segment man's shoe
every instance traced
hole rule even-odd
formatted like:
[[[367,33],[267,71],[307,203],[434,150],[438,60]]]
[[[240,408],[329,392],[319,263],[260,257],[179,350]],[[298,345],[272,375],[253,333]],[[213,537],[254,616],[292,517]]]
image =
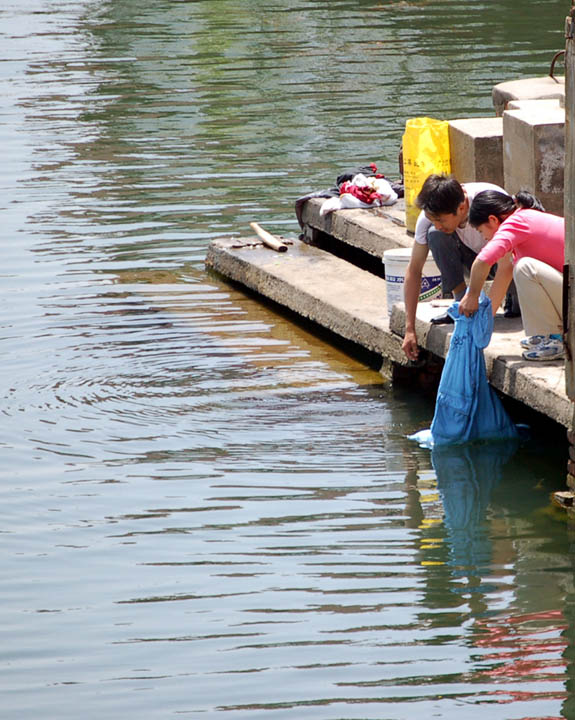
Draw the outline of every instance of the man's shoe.
[[[432,325],[449,324],[454,324],[454,319],[446,312],[431,319],[430,322]]]
[[[504,311],[503,316],[506,318],[513,318],[521,316],[520,306],[516,291],[511,292],[507,292],[504,303]]]

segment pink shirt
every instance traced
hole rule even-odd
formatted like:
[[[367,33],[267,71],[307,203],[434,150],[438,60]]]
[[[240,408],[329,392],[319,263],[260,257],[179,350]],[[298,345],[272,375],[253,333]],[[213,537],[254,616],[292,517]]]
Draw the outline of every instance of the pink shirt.
[[[476,256],[491,266],[508,253],[512,252],[514,264],[520,257],[531,257],[550,265],[562,273],[564,262],[565,228],[564,218],[551,214],[529,209],[519,209],[502,222],[492,238]]]

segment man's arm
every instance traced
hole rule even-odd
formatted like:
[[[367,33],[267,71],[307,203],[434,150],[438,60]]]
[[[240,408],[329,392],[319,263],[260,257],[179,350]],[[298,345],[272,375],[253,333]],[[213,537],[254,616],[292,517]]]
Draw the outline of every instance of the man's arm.
[[[403,350],[409,360],[416,360],[419,354],[415,326],[415,320],[421,285],[421,280],[423,268],[428,255],[429,249],[427,244],[422,244],[414,242],[411,257],[406,270],[404,284],[404,292],[405,312],[406,322],[404,339],[402,345]]]

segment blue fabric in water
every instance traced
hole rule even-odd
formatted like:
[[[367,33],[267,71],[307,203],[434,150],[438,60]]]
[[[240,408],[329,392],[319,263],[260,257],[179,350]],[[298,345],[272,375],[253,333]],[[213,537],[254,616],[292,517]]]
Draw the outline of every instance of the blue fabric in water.
[[[520,441],[494,442],[487,441],[461,446],[454,445],[435,447],[431,454],[431,461],[437,476],[437,484],[444,508],[444,521],[449,536],[449,562],[463,575],[474,574],[483,575],[482,567],[492,563],[492,549],[490,535],[485,516],[493,491],[501,480],[504,467],[518,448]],[[467,583],[460,591],[470,592]]]
[[[518,438],[518,430],[507,414],[495,392],[489,384],[487,377],[483,349],[489,344],[493,330],[493,318],[490,298],[481,292],[478,311],[470,318],[459,314],[459,302],[454,302],[447,311],[456,323],[440,381],[433,421],[430,429],[434,445],[463,444],[474,440]]]

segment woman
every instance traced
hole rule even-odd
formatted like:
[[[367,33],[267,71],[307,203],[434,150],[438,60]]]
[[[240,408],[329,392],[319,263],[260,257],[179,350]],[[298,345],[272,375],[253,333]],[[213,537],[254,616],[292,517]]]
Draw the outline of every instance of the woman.
[[[499,264],[490,294],[494,314],[498,308],[513,277],[516,285],[526,338],[521,341],[525,360],[545,360],[561,358],[564,354],[562,335],[562,295],[565,231],[564,218],[546,212],[530,193],[520,191],[515,198],[499,192],[488,190],[478,194],[470,206],[469,221],[483,236],[487,242],[472,264],[468,293],[459,303],[459,313],[469,316],[477,310],[479,296],[492,265]]]

